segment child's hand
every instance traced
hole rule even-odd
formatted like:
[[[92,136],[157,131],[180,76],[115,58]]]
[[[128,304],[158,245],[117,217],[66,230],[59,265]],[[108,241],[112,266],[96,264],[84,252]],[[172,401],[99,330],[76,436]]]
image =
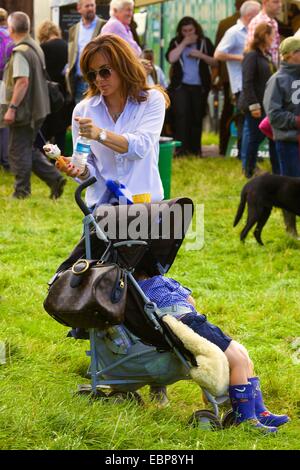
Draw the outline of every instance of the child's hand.
[[[194,298],[190,295],[187,297],[187,301],[196,308],[196,303]]]

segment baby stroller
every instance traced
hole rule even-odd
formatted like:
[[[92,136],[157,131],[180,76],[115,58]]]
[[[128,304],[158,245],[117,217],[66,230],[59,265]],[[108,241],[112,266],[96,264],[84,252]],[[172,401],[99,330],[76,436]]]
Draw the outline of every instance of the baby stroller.
[[[139,401],[139,396],[136,391],[146,385],[158,386],[166,386],[181,380],[190,380],[190,369],[195,365],[195,359],[180,340],[162,320],[166,312],[162,312],[143,292],[134,277],[135,270],[146,272],[149,276],[167,273],[170,268],[183,241],[193,216],[193,201],[187,198],[180,198],[153,204],[144,204],[108,206],[99,206],[92,215],[82,199],[82,192],[97,180],[91,178],[78,187],[75,194],[75,199],[85,216],[83,220],[84,228],[84,236],[75,248],[68,259],[60,266],[56,274],[49,284],[51,288],[59,275],[82,259],[89,260],[101,259],[101,262],[113,261],[121,267],[127,279],[127,289],[124,322],[120,325],[109,325],[100,329],[88,324],[84,325],[89,334],[90,350],[86,354],[91,357],[88,375],[91,379],[91,385],[78,388],[80,393],[90,393],[93,397],[106,398],[122,393]],[[203,393],[206,399],[213,407],[213,411],[205,410],[197,410],[190,419],[191,423],[209,428],[218,429],[222,427],[219,412],[219,405],[227,400],[227,396],[215,397],[203,388]],[[139,236],[130,232],[129,228],[141,212],[144,216]],[[110,219],[114,219],[114,233],[109,237],[105,234],[110,232],[108,225]],[[49,314],[62,323],[67,323],[52,312],[45,306]],[[120,241],[120,234],[124,228],[129,229]]]

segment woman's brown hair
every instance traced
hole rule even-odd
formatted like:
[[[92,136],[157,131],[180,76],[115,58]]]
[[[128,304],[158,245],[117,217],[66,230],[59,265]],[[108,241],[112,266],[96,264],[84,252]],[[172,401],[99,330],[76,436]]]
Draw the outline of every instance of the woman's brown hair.
[[[60,29],[56,24],[49,20],[46,20],[40,24],[37,34],[38,40],[41,43],[45,42],[49,40],[51,36],[55,36],[59,38],[61,38],[61,33]]]
[[[247,52],[254,51],[260,48],[261,47],[265,46],[266,42],[266,36],[270,36],[272,34],[273,28],[267,23],[261,23],[255,28],[253,40],[250,42],[249,46],[246,51]]]
[[[183,39],[182,28],[185,26],[190,26],[190,25],[194,26],[195,30],[195,33],[200,41],[204,36],[203,30],[201,26],[193,17],[187,16],[181,19],[178,24],[176,30],[176,38],[180,43]]]
[[[80,65],[83,76],[87,82],[87,72],[90,70],[89,65],[92,58],[95,54],[102,54],[107,58],[108,63],[120,78],[122,86],[122,94],[124,98],[129,97],[139,103],[147,100],[148,91],[153,88],[157,88],[164,95],[167,107],[169,104],[169,98],[162,88],[158,86],[151,87],[147,85],[146,73],[142,64],[126,41],[114,34],[99,36],[87,44],[82,53],[80,61]],[[94,82],[89,82],[89,88],[86,94],[87,98],[99,94],[99,90]]]

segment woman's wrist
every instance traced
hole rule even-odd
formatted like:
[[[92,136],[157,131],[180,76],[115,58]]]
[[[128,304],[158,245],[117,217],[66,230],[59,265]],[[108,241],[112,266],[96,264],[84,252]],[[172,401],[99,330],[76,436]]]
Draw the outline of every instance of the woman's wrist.
[[[88,167],[86,164],[84,170],[79,176],[79,178],[83,180],[89,179],[87,178],[90,176],[90,172]]]

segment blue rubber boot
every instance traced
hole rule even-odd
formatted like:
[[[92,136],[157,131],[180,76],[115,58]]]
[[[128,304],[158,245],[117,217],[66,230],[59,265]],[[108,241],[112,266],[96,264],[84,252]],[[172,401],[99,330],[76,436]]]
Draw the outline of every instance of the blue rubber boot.
[[[243,423],[258,431],[265,433],[277,433],[277,427],[269,427],[264,425],[257,419],[255,411],[255,404],[254,389],[251,383],[247,384],[237,385],[229,387],[229,395],[234,413],[235,413],[235,421],[237,425]]]
[[[253,386],[255,399],[255,411],[257,419],[263,424],[267,426],[273,426],[278,427],[290,421],[290,418],[286,415],[276,415],[270,412],[266,407],[264,403],[262,394],[260,386],[260,382],[258,377],[253,377],[248,379]]]

